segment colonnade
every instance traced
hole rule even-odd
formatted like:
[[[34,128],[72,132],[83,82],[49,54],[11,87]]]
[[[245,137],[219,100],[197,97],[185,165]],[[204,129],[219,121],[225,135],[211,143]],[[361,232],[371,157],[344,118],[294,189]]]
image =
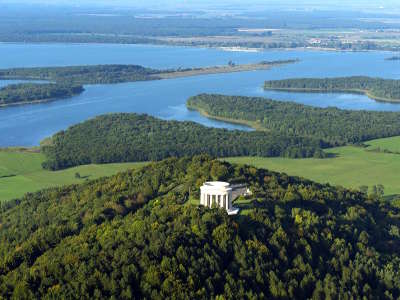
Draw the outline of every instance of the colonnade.
[[[232,197],[231,193],[220,194],[216,194],[202,193],[201,198],[201,204],[210,208],[214,206],[220,207],[226,209],[226,210],[230,210],[232,206]]]

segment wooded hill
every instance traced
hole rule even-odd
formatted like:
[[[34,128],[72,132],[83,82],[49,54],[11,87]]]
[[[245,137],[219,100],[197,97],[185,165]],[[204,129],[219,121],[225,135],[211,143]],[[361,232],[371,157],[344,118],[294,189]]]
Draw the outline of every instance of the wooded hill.
[[[50,189],[27,195],[22,199],[2,204],[0,211],[0,298],[12,299],[102,299],[106,298],[119,299],[284,299],[397,299],[400,295],[400,227],[400,210],[364,194],[246,166],[235,166],[202,156],[192,158],[173,159],[151,164],[137,171],[130,171],[79,185]],[[224,210],[184,205],[189,197],[196,199],[199,187],[205,180],[221,180],[248,185],[254,195],[240,208],[247,209],[247,214],[229,217]]]
[[[79,94],[83,92],[84,88],[80,85],[70,85],[50,83],[39,84],[37,83],[22,83],[18,84],[12,84],[7,86],[0,89],[0,105],[22,104],[26,103],[41,102],[53,100],[58,98],[62,98],[71,97]]]
[[[279,80],[266,81],[264,85],[265,89],[292,91],[301,92],[338,92],[359,93],[363,93],[372,98],[380,101],[395,102],[400,102],[400,80],[376,78],[361,76],[355,76],[353,77],[325,78],[302,78]]]
[[[262,130],[279,134],[290,134],[299,137],[307,137],[320,139],[332,147],[351,143],[355,144],[374,139],[400,135],[400,112],[383,112],[342,110],[335,108],[319,108],[290,102],[276,101],[263,98],[202,94],[189,99],[187,105],[190,109],[195,109],[208,116],[250,125]]]
[[[41,150],[46,156],[46,160],[42,166],[47,169],[56,170],[84,164],[99,163],[150,161],[155,161],[170,157],[192,156],[198,154],[207,154],[220,157],[235,156],[267,156],[302,157],[320,157],[324,154],[320,148],[325,146],[319,139],[296,137],[291,135],[252,131],[232,131],[225,129],[209,128],[193,122],[164,121],[147,115],[126,114],[110,114],[97,117],[71,127],[54,135],[51,139],[42,145]]]

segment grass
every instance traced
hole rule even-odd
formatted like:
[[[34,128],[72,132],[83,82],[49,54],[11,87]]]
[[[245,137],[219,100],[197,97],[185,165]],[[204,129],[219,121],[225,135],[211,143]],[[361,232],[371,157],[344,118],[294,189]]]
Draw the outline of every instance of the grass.
[[[247,157],[237,157],[224,159],[232,163],[247,164],[258,167],[302,177],[321,183],[328,183],[356,189],[363,185],[370,186],[381,184],[385,186],[385,196],[400,195],[399,173],[400,167],[400,155],[367,151],[367,149],[361,147],[347,146],[330,149],[327,152],[335,154],[335,157],[324,159],[297,159],[275,158]],[[372,148],[381,147],[381,149],[387,148],[393,150],[400,149],[400,137],[376,140],[367,143]]]
[[[393,152],[400,152],[400,137],[389,138],[370,141],[367,148],[349,146],[330,149],[327,151],[336,155],[332,158],[322,159],[296,159],[249,157],[237,157],[224,159],[232,163],[247,164],[310,179],[322,183],[327,183],[357,189],[362,185],[371,186],[379,184],[384,184],[386,196],[400,195],[399,173],[400,167],[400,154],[395,154],[371,151],[366,150],[379,148]],[[114,174],[132,168],[142,167],[145,163],[131,163],[96,165],[86,165],[55,172],[43,170],[40,166],[44,159],[43,154],[14,149],[12,150],[0,150],[0,201],[18,198],[29,192],[33,192],[45,188],[83,182],[87,179],[93,179]],[[197,200],[191,199],[190,204],[196,204]],[[75,178],[76,173],[80,174],[81,178]]]
[[[125,163],[121,164],[89,165],[81,166],[60,171],[53,172],[41,169],[41,164],[44,160],[44,156],[39,153],[15,150],[2,150],[0,153],[0,201],[8,200],[21,197],[28,192],[34,192],[44,188],[78,183],[83,182],[88,179],[94,179],[105,176],[109,176],[131,168],[137,168],[142,166],[146,163]],[[76,173],[80,174],[81,178],[75,178]]]
[[[387,150],[391,152],[399,152],[400,154],[400,136],[397,137],[387,138],[384,139],[374,140],[367,143],[369,145],[369,149],[374,149],[379,148],[382,150]]]

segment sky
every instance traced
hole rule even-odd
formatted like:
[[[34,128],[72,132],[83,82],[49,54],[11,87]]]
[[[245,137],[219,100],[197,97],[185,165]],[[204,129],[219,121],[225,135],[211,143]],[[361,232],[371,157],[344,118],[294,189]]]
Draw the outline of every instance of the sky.
[[[212,9],[235,8],[239,9],[242,8],[247,10],[263,8],[306,9],[327,9],[372,10],[376,9],[389,11],[396,10],[400,10],[400,0],[0,0],[3,3],[20,3],[58,5],[87,6],[92,5],[98,6],[143,8],[154,9],[169,9],[173,10],[186,9]]]

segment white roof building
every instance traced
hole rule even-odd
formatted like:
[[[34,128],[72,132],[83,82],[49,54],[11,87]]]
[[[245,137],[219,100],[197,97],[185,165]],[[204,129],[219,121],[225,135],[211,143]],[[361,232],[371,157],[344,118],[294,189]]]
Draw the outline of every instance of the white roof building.
[[[239,209],[232,206],[232,189],[229,183],[225,182],[213,181],[215,182],[205,182],[203,186],[202,185],[200,189],[201,191],[200,204],[206,206],[210,208],[214,206],[220,207],[225,209],[229,215],[235,215],[239,213]]]

